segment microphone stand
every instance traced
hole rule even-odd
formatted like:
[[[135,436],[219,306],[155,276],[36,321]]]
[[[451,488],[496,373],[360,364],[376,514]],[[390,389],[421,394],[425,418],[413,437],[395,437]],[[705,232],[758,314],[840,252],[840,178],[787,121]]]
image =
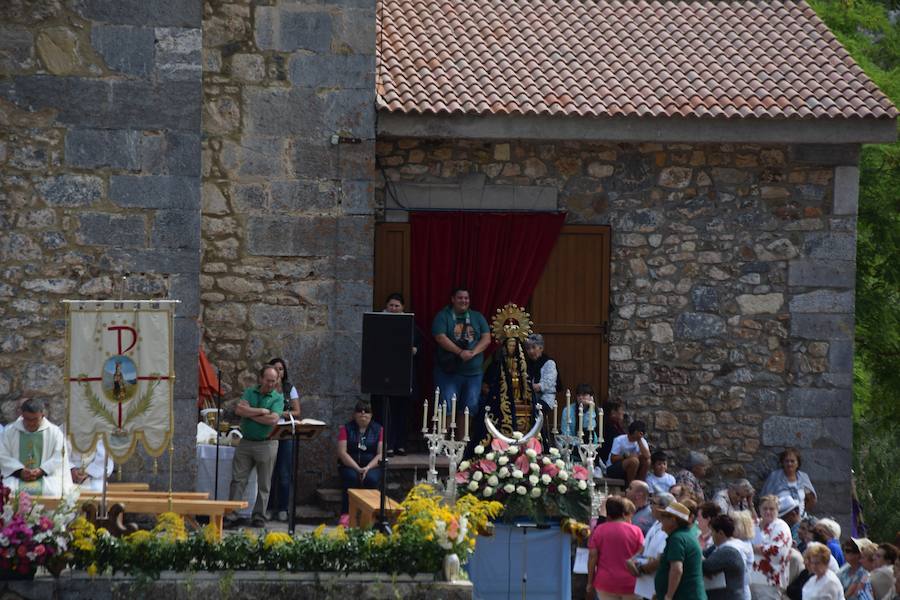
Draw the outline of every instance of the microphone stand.
[[[215,437],[216,441],[215,464],[214,487],[214,500],[218,501],[219,458],[220,459],[219,451],[220,447],[220,431],[221,409],[221,370],[217,368],[217,379],[216,402],[217,413],[216,414],[216,433]]]
[[[295,499],[296,491],[295,477],[299,451],[298,434],[296,426],[297,422],[294,418],[292,413],[289,409],[288,413],[290,418],[292,443],[291,454],[291,467],[289,497],[289,511],[288,531],[291,536],[295,534],[296,511]]]
[[[374,529],[386,535],[391,535],[391,528],[386,516],[386,484],[389,462],[385,446],[389,444],[388,427],[389,413],[388,404],[391,400],[390,396],[384,395],[382,403],[382,433],[383,439],[381,461],[382,469],[381,478],[379,486],[380,498],[379,519],[374,525]]]

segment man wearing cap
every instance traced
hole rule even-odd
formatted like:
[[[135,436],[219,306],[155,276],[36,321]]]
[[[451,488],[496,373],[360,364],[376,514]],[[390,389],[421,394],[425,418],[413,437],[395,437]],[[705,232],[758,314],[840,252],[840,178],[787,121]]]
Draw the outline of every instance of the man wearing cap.
[[[682,486],[682,489],[690,493],[698,504],[705,500],[705,493],[700,480],[706,477],[711,461],[705,454],[691,450],[688,457],[688,468],[680,471],[675,475],[676,485]]]
[[[640,553],[625,564],[637,579],[634,592],[636,596],[649,600],[655,595],[654,574],[659,564],[659,558],[665,548],[667,534],[663,530],[659,520],[663,512],[668,505],[676,501],[670,493],[661,493],[653,496],[650,503],[651,508],[655,521],[645,535],[643,547]]]
[[[662,512],[660,520],[662,528],[667,534],[666,546],[661,558],[654,582],[657,600],[707,600],[702,571],[702,553],[696,533],[692,531],[690,513],[687,507],[677,502],[672,502]]]
[[[732,516],[734,512],[746,510],[751,512],[754,518],[757,518],[756,510],[753,504],[753,498],[755,491],[752,485],[745,479],[739,479],[729,483],[728,488],[718,491],[715,495],[713,500],[720,508],[723,514]]]
[[[778,515],[790,528],[795,547],[799,543],[799,527],[801,519],[799,501],[788,495],[780,495],[778,498],[779,502],[778,509]]]

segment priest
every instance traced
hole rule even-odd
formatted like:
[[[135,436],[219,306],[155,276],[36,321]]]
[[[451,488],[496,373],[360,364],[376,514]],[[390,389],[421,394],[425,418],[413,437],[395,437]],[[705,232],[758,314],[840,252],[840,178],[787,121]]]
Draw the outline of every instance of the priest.
[[[21,416],[0,434],[0,470],[3,476],[3,483],[14,492],[25,491],[32,495],[59,496],[69,491],[73,486],[67,457],[65,453],[65,438],[60,428],[45,419],[45,403],[40,399],[27,399],[20,405]]]

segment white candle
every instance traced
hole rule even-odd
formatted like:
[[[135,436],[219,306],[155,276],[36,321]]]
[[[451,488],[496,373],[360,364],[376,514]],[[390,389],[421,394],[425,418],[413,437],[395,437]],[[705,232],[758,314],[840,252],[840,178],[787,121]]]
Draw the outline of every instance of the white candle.
[[[588,405],[588,431],[593,432],[595,427],[594,416],[594,404],[591,400]]]
[[[568,388],[566,391],[566,409],[564,412],[567,416],[566,430],[569,430],[569,421],[572,420],[572,426],[574,429],[574,412],[570,411],[571,397],[571,392]]]
[[[604,441],[603,436],[603,424],[604,412],[601,407],[598,412],[598,443],[602,445]]]
[[[579,440],[582,436],[583,432],[583,416],[584,412],[583,407],[579,402],[578,409],[578,434]]]
[[[463,441],[469,441],[469,415],[470,417],[468,406],[466,406],[464,412],[464,436]]]
[[[426,397],[423,404],[423,417],[422,432],[423,434],[428,432],[428,401]]]
[[[558,409],[559,403],[557,402],[553,410],[553,424],[552,433],[554,434],[558,433],[557,425],[558,423]]]
[[[456,429],[456,418],[457,398],[456,394],[453,394],[451,402],[451,421],[450,425],[451,429]]]

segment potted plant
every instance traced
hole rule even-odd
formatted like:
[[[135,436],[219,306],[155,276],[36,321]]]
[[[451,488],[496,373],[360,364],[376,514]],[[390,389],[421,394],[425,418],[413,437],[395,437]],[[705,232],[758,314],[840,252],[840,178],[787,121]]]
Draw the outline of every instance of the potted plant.
[[[68,547],[67,526],[75,517],[74,496],[67,496],[54,511],[46,511],[42,505],[36,503],[28,493],[23,492],[13,495],[10,489],[0,483],[0,504],[2,508],[0,515],[0,579],[32,579],[39,566],[43,566],[57,576],[65,566]]]

